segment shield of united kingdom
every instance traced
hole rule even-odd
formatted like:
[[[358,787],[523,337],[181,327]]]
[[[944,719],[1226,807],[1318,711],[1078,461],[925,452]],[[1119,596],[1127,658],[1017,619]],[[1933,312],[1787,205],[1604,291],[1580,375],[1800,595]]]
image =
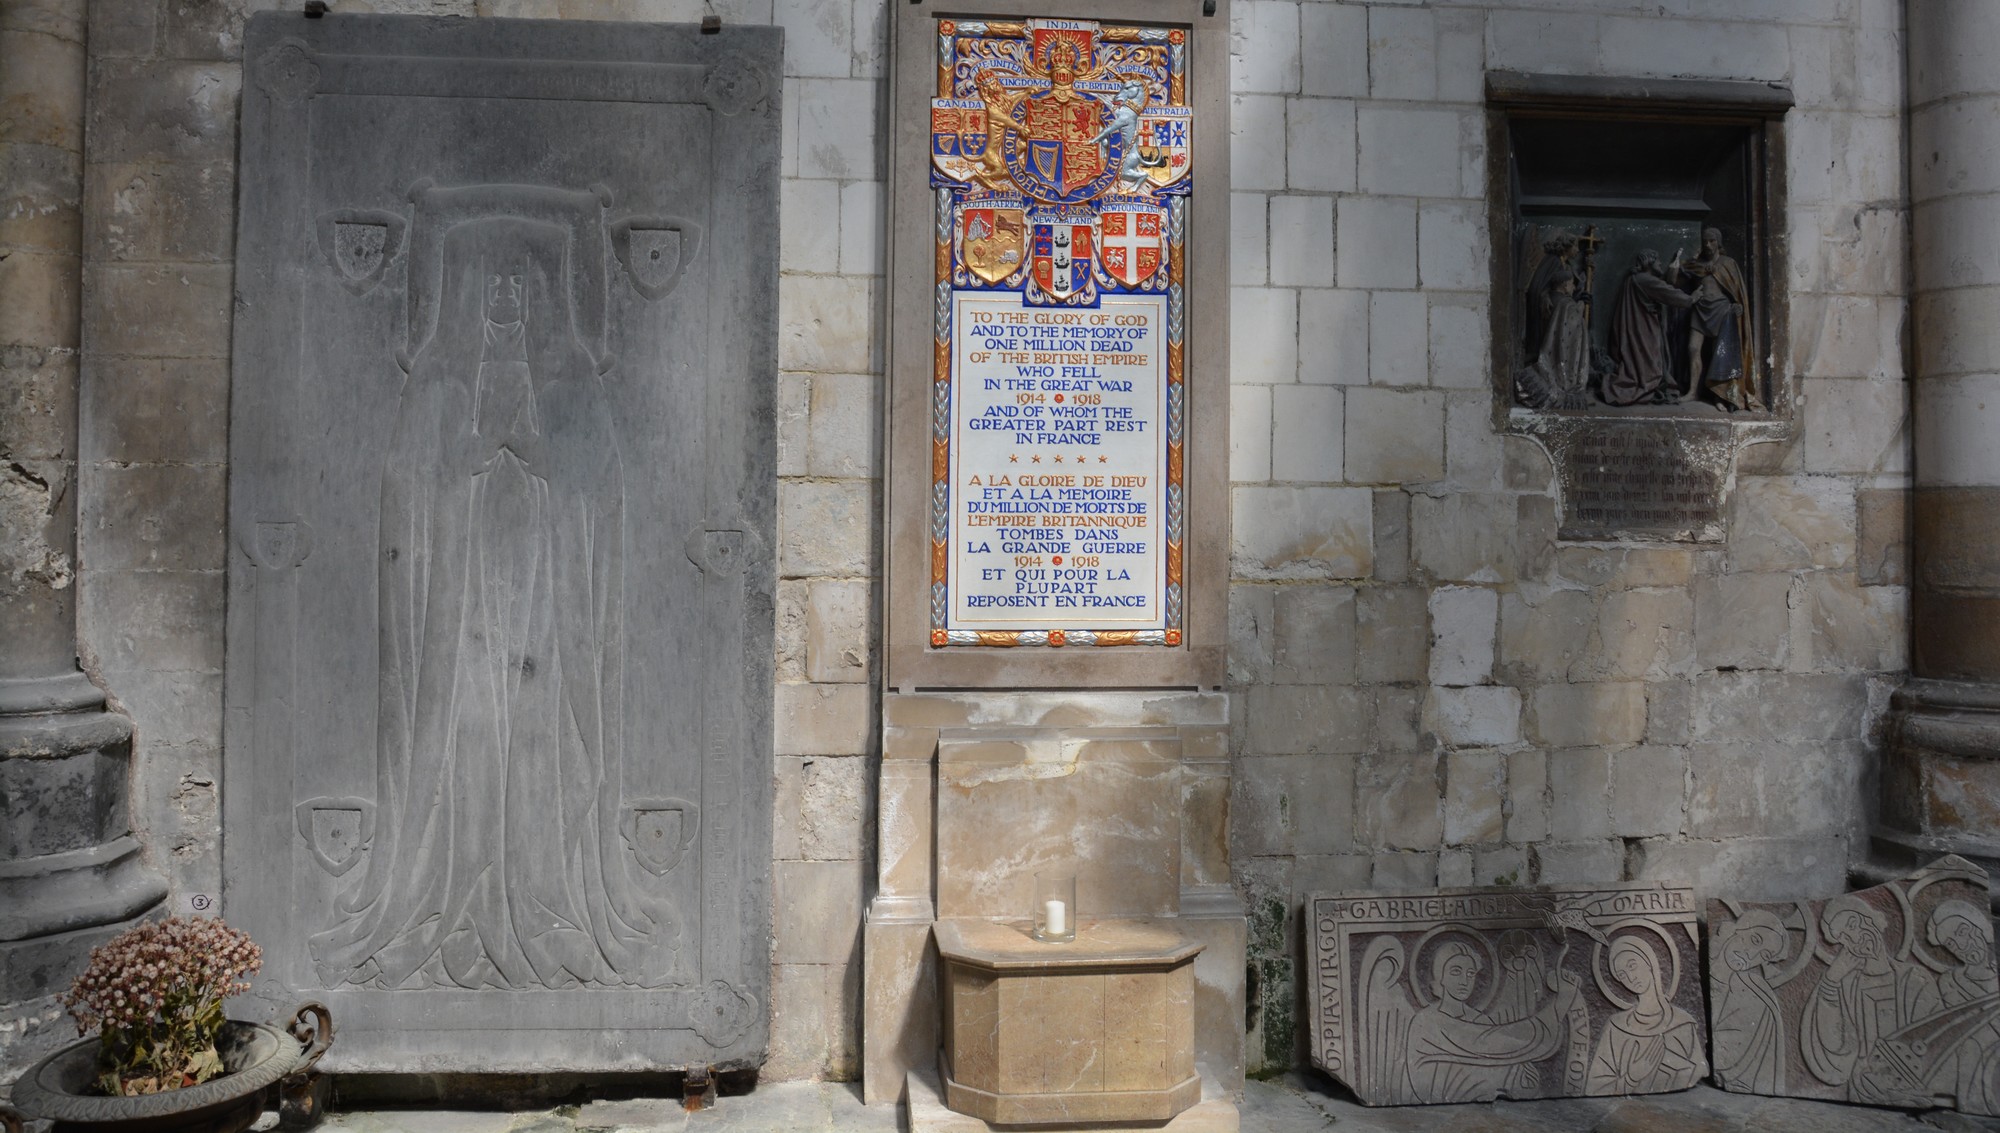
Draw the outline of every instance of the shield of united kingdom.
[[[1086,281],[1092,259],[1093,225],[1067,217],[1057,217],[1050,219],[1037,218],[1034,228],[1031,259],[1034,280],[1041,290],[1058,299],[1067,298],[1082,289]]]
[[[1099,221],[1098,260],[1104,273],[1127,288],[1138,288],[1154,275],[1164,261],[1165,210],[1147,204],[1108,201],[1101,206]]]

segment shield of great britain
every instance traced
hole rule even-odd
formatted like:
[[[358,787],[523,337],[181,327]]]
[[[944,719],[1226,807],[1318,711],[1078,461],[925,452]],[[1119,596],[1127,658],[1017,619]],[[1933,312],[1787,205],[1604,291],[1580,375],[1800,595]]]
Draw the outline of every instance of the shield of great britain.
[[[1020,190],[1042,201],[1059,204],[1083,202],[1101,195],[1115,181],[1125,142],[1119,133],[1104,134],[1109,117],[1107,103],[1077,87],[1078,82],[1096,79],[1100,70],[1093,62],[1094,26],[1075,21],[1043,21],[1032,27],[1029,72],[1048,81],[1048,88],[1018,100],[1011,109],[1003,146],[1005,162]]]

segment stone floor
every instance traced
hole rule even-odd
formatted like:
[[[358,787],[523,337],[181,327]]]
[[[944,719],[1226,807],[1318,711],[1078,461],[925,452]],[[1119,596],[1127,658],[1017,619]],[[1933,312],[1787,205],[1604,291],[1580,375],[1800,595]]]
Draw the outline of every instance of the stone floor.
[[[1945,1112],[1913,1115],[1895,1111],[1728,1094],[1704,1087],[1678,1094],[1629,1099],[1592,1099],[1370,1110],[1335,1095],[1335,1088],[1316,1076],[1295,1074],[1278,1081],[1249,1083],[1240,1109],[1242,1133],[1618,1133],[1938,1133],[2000,1133],[2000,1120],[1972,1118]],[[746,1096],[722,1097],[713,1109],[688,1115],[674,1101],[630,1100],[515,1113],[432,1110],[380,1110],[334,1113],[322,1127],[330,1133],[576,1133],[587,1130],[674,1133],[898,1133],[903,1128],[900,1107],[864,1107],[856,1084],[786,1083],[765,1086]]]

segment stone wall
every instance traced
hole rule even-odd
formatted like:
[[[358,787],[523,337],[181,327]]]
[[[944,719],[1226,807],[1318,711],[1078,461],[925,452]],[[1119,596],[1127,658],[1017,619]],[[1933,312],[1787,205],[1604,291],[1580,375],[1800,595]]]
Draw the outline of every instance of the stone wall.
[[[1236,480],[1231,678],[1236,736],[1235,860],[1252,908],[1258,1008],[1252,1067],[1290,1063],[1300,897],[1331,886],[1678,877],[1709,890],[1777,897],[1838,886],[1856,835],[1878,719],[1903,658],[1904,296],[1901,7],[1888,0],[1545,0],[1545,7],[1235,0],[1232,479]],[[1804,390],[1797,441],[1748,451],[1724,549],[1557,547],[1551,466],[1530,442],[1495,435],[1487,373],[1482,72],[1485,67],[1614,75],[1692,75],[1789,81],[1800,103],[1790,119],[1793,354]],[[95,0],[91,10],[79,550],[84,661],[136,721],[135,822],[183,904],[218,885],[226,431],[236,111],[242,19],[244,0]],[[724,18],[786,25],[782,334],[774,1026],[769,1078],[852,1077],[858,1066],[861,913],[872,868],[879,551],[884,0],[715,0]],[[335,0],[340,10],[617,19],[698,20],[702,0]]]
[[[1252,1068],[1293,1062],[1300,903],[1310,891],[1346,887],[1682,879],[1707,893],[1782,896],[1838,890],[1860,838],[1864,791],[1889,690],[1905,665],[1905,193],[1901,8],[1894,0],[1681,0],[1561,0],[1485,5],[1236,0],[1234,116],[1231,687],[1237,701],[1235,864],[1254,911]],[[1745,451],[1722,548],[1557,545],[1551,464],[1536,444],[1495,434],[1489,378],[1484,70],[1767,80],[1792,86],[1798,106],[1788,117],[1791,350],[1800,395],[1796,440]]]

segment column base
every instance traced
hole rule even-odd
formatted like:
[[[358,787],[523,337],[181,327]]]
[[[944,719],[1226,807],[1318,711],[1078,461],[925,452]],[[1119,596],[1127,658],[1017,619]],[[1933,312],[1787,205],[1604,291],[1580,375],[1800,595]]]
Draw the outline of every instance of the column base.
[[[1904,874],[1946,854],[1955,854],[1979,864],[1994,880],[1994,907],[2000,911],[2000,685],[1914,678],[1893,697],[1891,737],[1882,772],[1880,821],[1871,835],[1867,856],[1850,871],[1858,882],[1871,886]]]

